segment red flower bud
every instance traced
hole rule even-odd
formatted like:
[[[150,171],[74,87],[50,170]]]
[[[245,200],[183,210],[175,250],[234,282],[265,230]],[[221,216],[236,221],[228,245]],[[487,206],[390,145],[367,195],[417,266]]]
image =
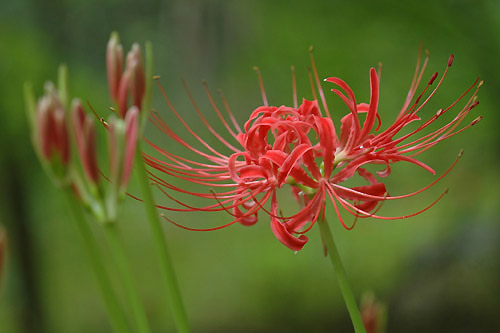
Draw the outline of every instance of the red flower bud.
[[[68,165],[70,158],[70,145],[65,113],[54,86],[50,82],[46,86],[46,94],[39,100],[36,111],[36,123],[38,134],[38,144],[42,157],[49,162],[58,155],[63,165]]]
[[[139,44],[134,44],[127,55],[126,67],[122,77],[121,77],[119,86],[117,92],[117,96],[116,101],[118,105],[120,118],[125,118],[125,114],[128,109],[129,95],[132,99],[132,105],[136,106],[140,110],[145,91],[145,74],[141,51]]]
[[[123,165],[123,172],[121,184],[121,187],[124,188],[127,186],[130,176],[132,168],[133,160],[137,143],[138,138],[139,126],[139,110],[135,105],[129,109],[125,118],[125,149]]]
[[[84,111],[79,100],[74,100],[71,115],[71,119],[78,151],[86,177],[93,183],[97,183],[99,179],[99,170],[97,165],[96,138],[94,119],[91,115],[85,115]]]
[[[106,60],[107,70],[108,82],[111,98],[116,102],[118,99],[118,90],[120,82],[122,76],[123,66],[123,48],[119,41],[118,33],[113,33],[107,45]]]

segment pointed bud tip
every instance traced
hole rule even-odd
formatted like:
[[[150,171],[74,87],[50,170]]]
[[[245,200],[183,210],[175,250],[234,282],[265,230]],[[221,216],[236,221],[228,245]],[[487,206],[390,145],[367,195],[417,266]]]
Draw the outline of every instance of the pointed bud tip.
[[[117,31],[113,31],[110,36],[110,41],[112,40],[118,43],[119,43],[119,35]]]

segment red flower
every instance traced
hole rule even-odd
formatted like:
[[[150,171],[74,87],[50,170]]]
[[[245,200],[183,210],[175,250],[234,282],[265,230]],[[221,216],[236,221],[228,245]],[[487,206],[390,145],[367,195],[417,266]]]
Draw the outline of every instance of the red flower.
[[[225,211],[233,216],[232,221],[222,226],[208,229],[198,229],[180,226],[190,230],[215,230],[238,222],[245,225],[254,225],[260,209],[270,216],[272,231],[281,243],[295,251],[300,250],[308,240],[305,234],[324,213],[326,198],[330,198],[340,221],[347,230],[355,226],[347,226],[340,215],[339,205],[356,217],[373,217],[381,219],[397,219],[417,215],[433,206],[444,194],[425,208],[408,216],[388,217],[376,215],[377,209],[383,201],[410,197],[431,187],[451,170],[458,160],[442,175],[429,185],[415,192],[400,196],[388,196],[385,184],[380,180],[390,175],[392,163],[403,161],[410,162],[432,173],[434,170],[414,157],[441,141],[458,133],[478,122],[480,117],[464,127],[460,125],[471,109],[477,105],[476,94],[482,82],[476,80],[472,86],[447,108],[441,109],[415,129],[406,134],[399,134],[406,126],[420,119],[419,114],[441,85],[454,59],[451,55],[445,71],[433,90],[428,92],[438,75],[434,74],[420,94],[416,96],[428,59],[421,66],[419,61],[406,101],[393,123],[384,130],[380,130],[381,124],[378,112],[379,90],[379,76],[374,68],[370,70],[371,95],[369,103],[358,103],[351,88],[341,79],[332,77],[325,80],[335,85],[332,91],[343,100],[350,112],[342,118],[339,136],[332,120],[319,82],[314,60],[312,60],[314,78],[322,103],[323,113],[317,100],[304,100],[298,107],[295,89],[295,75],[293,79],[294,95],[294,107],[269,107],[259,72],[259,80],[265,105],[254,110],[242,129],[237,124],[223,95],[222,99],[233,127],[227,122],[205,86],[210,103],[227,131],[239,145],[231,143],[214,130],[204,117],[188,92],[189,97],[200,118],[210,131],[232,154],[223,154],[211,146],[189,127],[176,110],[160,86],[168,106],[185,128],[206,150],[202,151],[189,144],[172,130],[155,112],[151,118],[155,125],[174,140],[203,158],[204,162],[195,161],[176,155],[150,142],[151,146],[164,157],[165,161],[149,155],[145,155],[146,162],[155,169],[173,177],[210,188],[219,188],[220,192],[191,192],[172,184],[153,173],[151,177],[165,194],[181,207],[161,207],[175,211]],[[294,215],[285,217],[280,214],[276,191],[288,185],[302,208]],[[433,131],[421,134],[441,116],[456,106],[468,95],[467,99],[452,121]],[[193,207],[169,194],[170,190],[216,201],[204,207]],[[342,184],[356,174],[367,182],[365,186],[349,187]],[[384,170],[373,173],[366,169],[367,164],[379,164],[385,166]],[[265,203],[270,199],[270,209],[265,209]],[[360,114],[365,114],[364,121],[360,121]]]

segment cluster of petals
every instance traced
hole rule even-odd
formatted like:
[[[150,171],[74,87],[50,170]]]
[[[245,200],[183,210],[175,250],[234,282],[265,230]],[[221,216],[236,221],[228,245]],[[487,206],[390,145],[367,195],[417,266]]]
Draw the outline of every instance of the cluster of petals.
[[[273,233],[282,244],[295,251],[301,250],[308,240],[305,234],[324,215],[325,203],[329,198],[341,223],[347,229],[352,229],[343,220],[339,207],[343,208],[356,217],[373,217],[383,219],[403,218],[419,214],[434,205],[442,196],[422,210],[405,216],[391,217],[376,215],[382,201],[411,197],[431,187],[452,169],[455,163],[432,183],[415,192],[399,196],[390,196],[383,181],[391,172],[391,164],[402,161],[414,164],[434,174],[434,170],[415,157],[443,140],[460,132],[478,122],[480,117],[464,126],[460,126],[467,114],[478,104],[476,95],[481,83],[477,80],[449,106],[439,110],[415,128],[401,133],[408,125],[420,120],[420,112],[440,87],[453,61],[452,55],[442,76],[435,73],[417,96],[428,58],[421,65],[419,60],[407,98],[392,124],[382,130],[379,114],[379,75],[374,68],[370,69],[370,98],[368,103],[358,103],[352,90],[342,79],[331,77],[324,80],[332,84],[331,89],[344,103],[349,111],[342,119],[339,133],[330,115],[319,80],[316,79],[321,102],[303,99],[301,105],[275,107],[269,106],[262,88],[264,105],[254,110],[241,129],[223,97],[224,106],[233,126],[225,118],[205,86],[212,107],[235,143],[231,143],[213,129],[190,96],[193,106],[208,129],[232,153],[224,154],[212,147],[188,126],[176,110],[161,87],[167,104],[185,128],[206,150],[198,149],[183,139],[155,112],[150,118],[156,126],[177,142],[206,160],[201,162],[175,155],[151,142],[151,146],[166,159],[145,155],[146,162],[155,169],[173,177],[210,188],[209,192],[190,192],[166,180],[152,171],[151,178],[166,195],[176,203],[177,207],[161,206],[167,210],[180,211],[227,211],[233,218],[229,223],[215,228],[198,229],[180,225],[188,230],[214,230],[236,223],[251,225],[257,223],[259,211],[263,211],[269,216]],[[276,193],[282,187],[289,187],[301,208],[295,215],[282,216]],[[212,204],[201,207],[194,207],[170,195],[172,191],[214,200]],[[423,131],[454,107],[459,109],[452,121],[436,129]],[[356,175],[360,176],[367,185],[353,187],[343,186],[344,182]],[[379,171],[371,172],[367,165],[382,165]],[[317,79],[314,62],[314,74]]]

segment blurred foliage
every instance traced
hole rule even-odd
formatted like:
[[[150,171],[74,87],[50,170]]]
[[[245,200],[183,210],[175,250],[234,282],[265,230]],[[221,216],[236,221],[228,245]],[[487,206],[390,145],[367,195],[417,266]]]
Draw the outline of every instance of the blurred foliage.
[[[380,109],[383,125],[389,123],[405,99],[415,65],[420,42],[432,55],[426,77],[445,68],[450,52],[456,56],[449,75],[433,102],[422,111],[429,115],[455,100],[480,75],[486,82],[479,95],[481,103],[469,120],[482,113],[483,122],[421,156],[440,173],[444,172],[462,147],[466,153],[456,168],[433,190],[414,199],[383,207],[386,215],[406,214],[432,201],[448,185],[451,191],[434,209],[410,220],[394,221],[364,220],[350,233],[337,224],[331,208],[327,212],[356,295],[371,291],[388,307],[387,332],[498,332],[500,263],[499,178],[499,133],[494,126],[499,122],[500,67],[496,58],[500,51],[500,3],[492,0],[456,0],[405,2],[383,1],[228,1],[204,0],[143,1],[9,0],[0,2],[0,109],[4,117],[0,123],[0,223],[6,226],[9,236],[9,256],[0,290],[0,332],[98,332],[110,330],[105,311],[62,196],[42,172],[29,142],[22,95],[22,82],[30,80],[39,94],[46,79],[55,79],[57,64],[65,62],[70,70],[72,94],[90,102],[103,115],[109,105],[105,76],[104,53],[110,31],[118,30],[126,50],[132,42],[153,41],[156,71],[174,104],[196,131],[205,133],[178,79],[183,76],[208,118],[216,121],[199,80],[207,79],[212,91],[222,88],[240,124],[261,101],[253,66],[260,66],[271,105],[292,104],[290,65],[296,65],[299,95],[311,99],[307,74],[309,45],[314,45],[320,76],[339,76],[348,82],[362,102],[369,98],[368,68],[383,62]],[[311,242],[296,256],[275,239],[264,217],[255,227],[234,226],[217,232],[194,233],[166,225],[167,235],[194,332],[295,332],[350,331],[350,323],[330,265],[323,257],[319,235],[311,231]],[[122,212],[122,230],[154,331],[173,331],[173,324],[165,300],[159,298],[159,271],[141,205],[130,199]],[[392,194],[406,193],[432,181],[432,177],[409,165],[395,166],[388,187]],[[172,214],[173,219],[191,225],[219,225],[230,219],[224,214]],[[181,150],[151,128],[146,136],[176,152]],[[156,91],[155,107],[170,121],[176,121]],[[337,120],[346,112],[337,98],[327,97]],[[92,225],[97,237],[102,238],[100,227]],[[158,195],[159,202],[168,203],[164,196]]]

